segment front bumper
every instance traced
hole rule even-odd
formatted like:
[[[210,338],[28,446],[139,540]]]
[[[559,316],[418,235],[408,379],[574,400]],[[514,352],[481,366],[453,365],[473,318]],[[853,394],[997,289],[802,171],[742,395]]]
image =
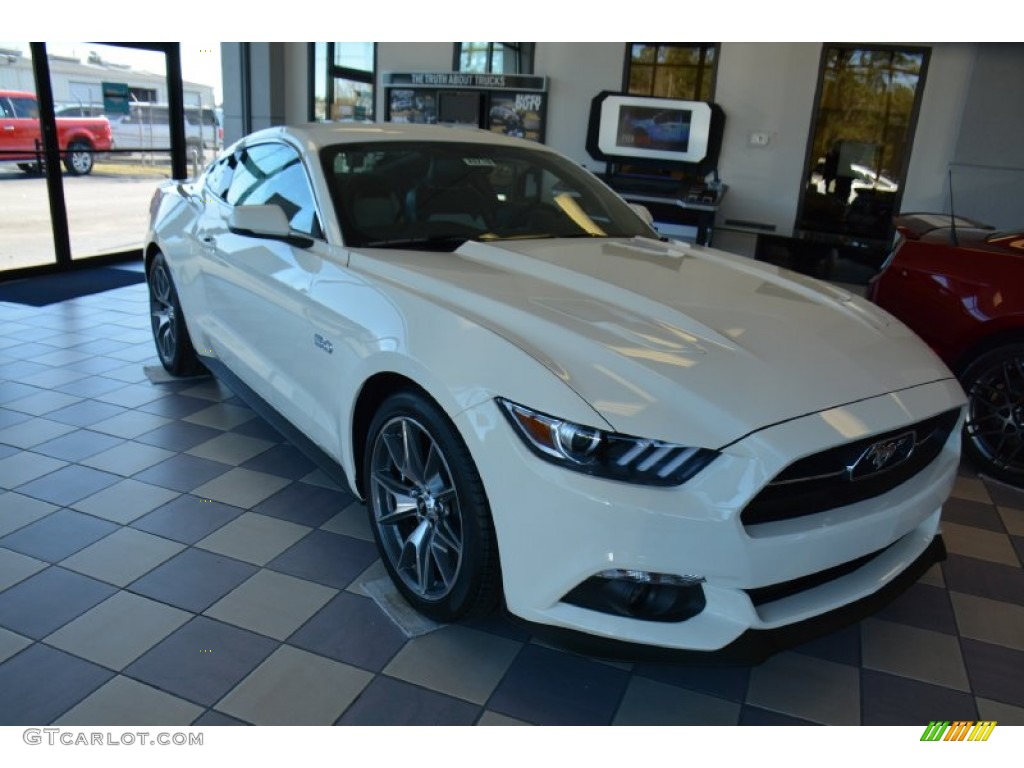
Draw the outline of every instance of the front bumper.
[[[959,433],[955,428],[936,459],[908,481],[881,496],[812,515],[745,527],[739,517],[746,504],[780,471],[795,460],[859,438],[888,431],[962,405],[964,396],[954,380],[943,380],[788,421],[754,433],[729,446],[701,474],[679,488],[655,488],[615,482],[567,471],[533,456],[490,401],[460,414],[456,422],[475,458],[489,498],[499,544],[507,610],[525,621],[621,642],[675,649],[714,651],[730,645],[747,633],[791,627],[875,595],[925,559],[938,533],[941,508],[953,485],[959,460]],[[706,606],[698,615],[681,622],[657,622],[606,613],[566,603],[563,598],[582,582],[610,568],[702,577]],[[849,571],[767,602],[751,600],[751,591],[798,581],[862,558],[866,561]]]

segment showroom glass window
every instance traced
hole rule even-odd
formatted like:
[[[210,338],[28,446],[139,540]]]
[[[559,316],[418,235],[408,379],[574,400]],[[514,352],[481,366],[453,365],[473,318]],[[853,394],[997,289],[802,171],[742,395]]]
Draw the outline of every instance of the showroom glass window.
[[[817,108],[813,116],[812,138],[805,166],[803,196],[798,225],[799,230],[849,238],[889,242],[893,212],[898,211],[928,59],[928,50],[887,46],[849,46],[829,45],[824,47],[818,89]]]
[[[718,43],[629,43],[628,48],[624,88],[629,94],[688,100],[713,101],[718,55]]]
[[[533,43],[495,42],[461,42],[456,44],[455,69],[460,72],[506,74],[532,74]]]
[[[373,87],[375,72],[376,44],[369,42],[319,42],[310,44],[311,106],[311,119],[316,121],[333,120],[372,120],[374,116],[374,92]]]
[[[227,193],[226,201],[232,206],[257,205],[277,205],[284,211],[293,230],[316,237],[323,237],[307,173],[298,154],[292,147],[274,142],[248,147],[239,153]]]

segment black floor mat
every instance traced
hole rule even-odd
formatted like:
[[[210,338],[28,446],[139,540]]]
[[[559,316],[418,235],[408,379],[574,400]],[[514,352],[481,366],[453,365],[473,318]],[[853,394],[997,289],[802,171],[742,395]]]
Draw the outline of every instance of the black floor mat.
[[[0,301],[10,302],[40,307],[78,297],[97,293],[144,282],[146,277],[142,272],[115,268],[94,268],[73,271],[69,273],[28,278],[0,284]]]

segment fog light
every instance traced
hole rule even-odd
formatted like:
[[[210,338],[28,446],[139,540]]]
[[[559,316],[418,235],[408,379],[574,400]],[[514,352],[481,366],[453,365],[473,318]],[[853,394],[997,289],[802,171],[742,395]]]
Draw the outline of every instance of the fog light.
[[[706,602],[702,584],[706,579],[699,576],[655,573],[637,570],[611,569],[603,571],[581,583],[563,597],[563,601],[581,607],[606,613],[644,620],[666,622],[684,621],[698,614],[704,609]]]

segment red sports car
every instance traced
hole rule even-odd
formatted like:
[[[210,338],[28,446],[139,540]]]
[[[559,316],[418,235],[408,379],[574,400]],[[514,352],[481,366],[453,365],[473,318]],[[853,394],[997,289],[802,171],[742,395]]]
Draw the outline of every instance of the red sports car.
[[[870,285],[867,297],[902,320],[928,343],[958,375],[969,400],[964,429],[964,454],[985,474],[1024,487],[1024,231],[1000,232],[977,222],[941,214],[905,214],[896,219],[897,235],[892,253]]]

